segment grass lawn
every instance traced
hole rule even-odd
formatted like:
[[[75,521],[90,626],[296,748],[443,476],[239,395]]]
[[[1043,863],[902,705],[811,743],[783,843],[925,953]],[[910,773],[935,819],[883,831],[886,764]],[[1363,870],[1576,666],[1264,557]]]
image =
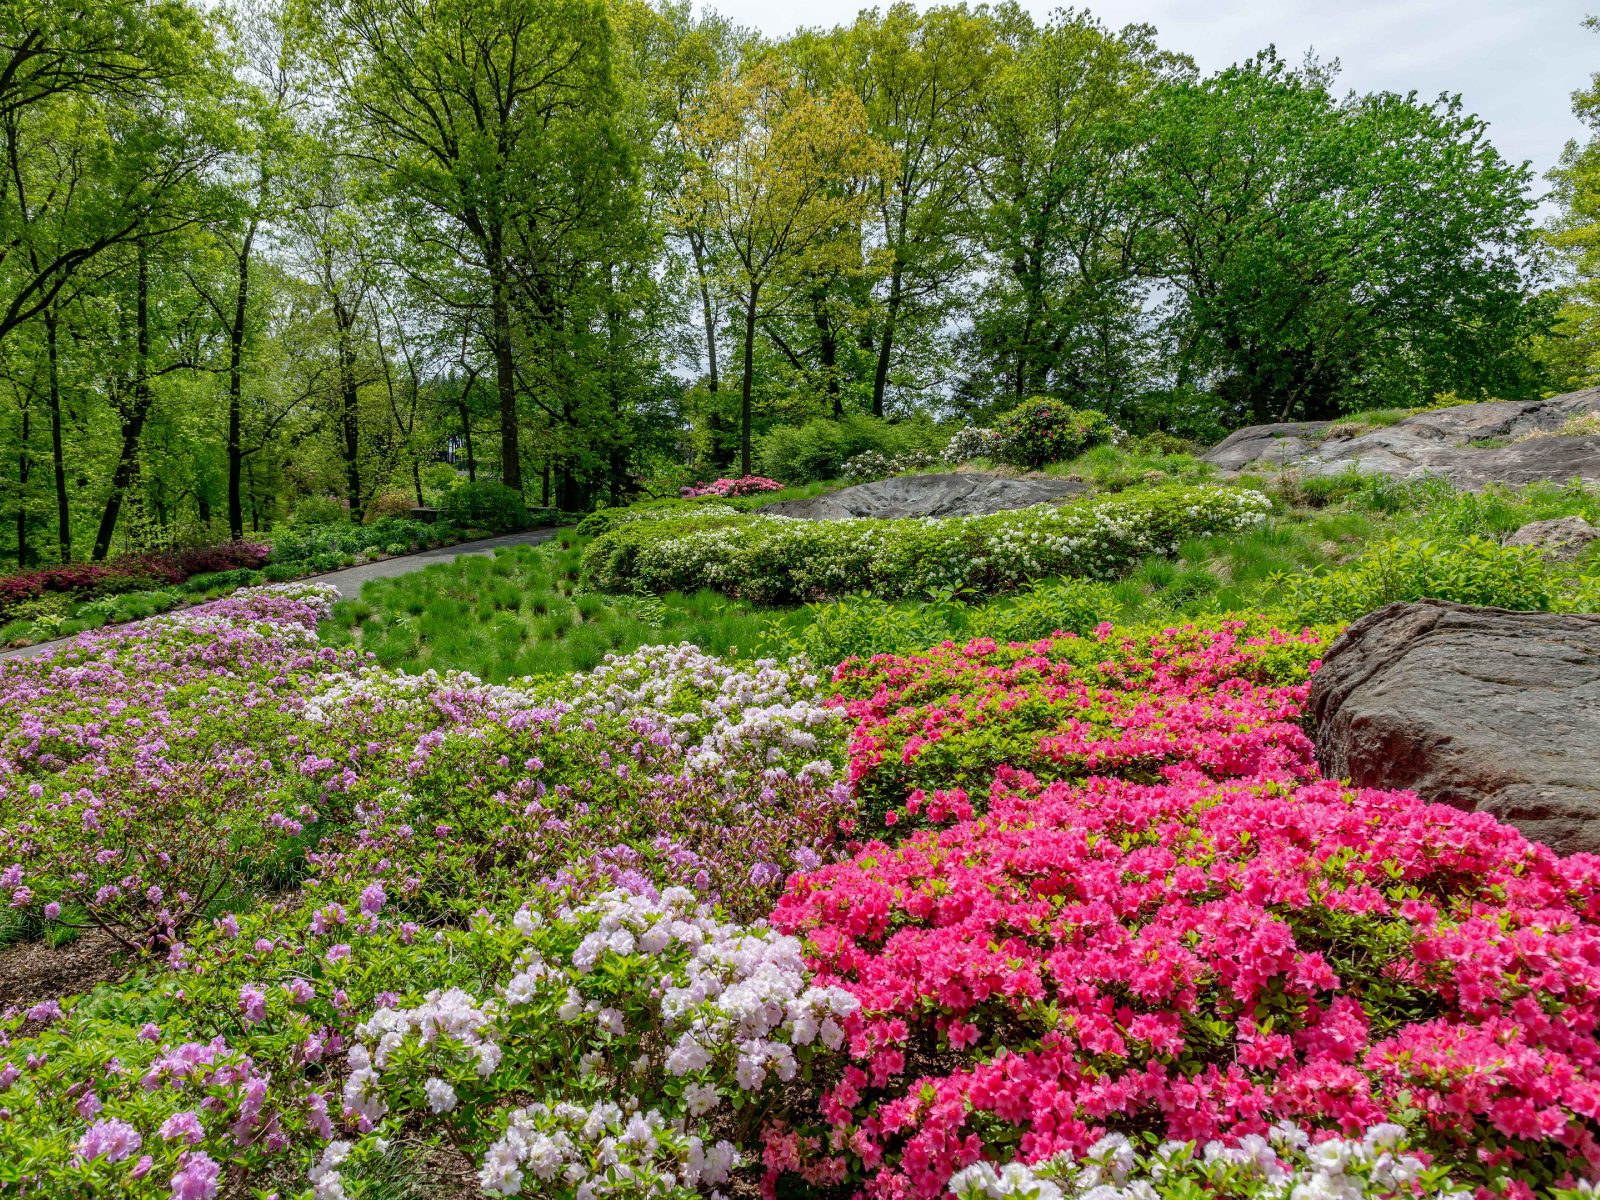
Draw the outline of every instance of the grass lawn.
[[[491,557],[466,557],[414,573],[367,583],[360,597],[339,603],[321,631],[325,645],[355,645],[374,654],[382,665],[411,672],[465,670],[493,683],[535,674],[585,671],[598,666],[607,652],[627,652],[645,644],[688,641],[718,655],[752,652],[771,623],[799,619],[797,611],[759,608],[710,591],[654,597],[613,596],[580,591],[579,564],[584,540],[570,533],[542,546],[505,548]]]
[[[461,669],[496,683],[523,676],[593,669],[608,652],[627,652],[645,644],[689,641],[716,655],[774,654],[797,648],[828,664],[847,653],[911,650],[947,637],[977,636],[1014,607],[1032,605],[1040,620],[1051,620],[1051,603],[1027,595],[994,599],[978,595],[907,597],[897,603],[848,601],[856,615],[844,618],[836,605],[760,607],[710,591],[657,597],[612,595],[582,591],[579,564],[585,540],[569,530],[547,545],[505,549],[492,558],[472,557],[368,585],[360,598],[339,603],[321,632],[328,645],[355,645],[374,654],[383,666],[413,671]],[[1149,555],[1098,595],[1095,618],[1130,624],[1251,613],[1283,615],[1278,577],[1336,569],[1382,539],[1396,536],[1434,538],[1447,546],[1473,534],[1497,540],[1527,521],[1573,512],[1600,520],[1600,496],[1552,485],[1475,495],[1446,488],[1343,477],[1284,475],[1241,479],[1274,495],[1277,512],[1261,526],[1240,534],[1190,539],[1172,555]],[[1210,469],[1184,455],[1129,454],[1105,447],[1060,466],[1106,490],[1137,489],[1153,482],[1203,478]],[[811,485],[785,494],[816,494],[827,485]]]

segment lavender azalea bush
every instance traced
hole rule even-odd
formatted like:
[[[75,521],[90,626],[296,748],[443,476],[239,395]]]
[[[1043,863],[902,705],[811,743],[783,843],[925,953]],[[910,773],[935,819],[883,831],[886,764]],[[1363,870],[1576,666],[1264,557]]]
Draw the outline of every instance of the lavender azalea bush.
[[[538,1179],[547,1145],[625,1147],[632,1163],[681,1189],[715,1186],[733,1166],[734,1096],[789,1073],[833,1027],[807,996],[796,944],[745,922],[769,910],[787,875],[833,857],[850,815],[839,714],[823,705],[822,682],[803,662],[730,665],[689,647],[649,647],[577,678],[492,688],[467,675],[400,676],[316,643],[315,628],[335,598],[326,586],[264,588],[132,629],[84,636],[55,658],[0,668],[0,870],[14,921],[98,926],[147,958],[140,986],[120,989],[115,1002],[46,1000],[8,1012],[0,1026],[0,1188],[25,1183],[28,1193],[210,1197],[249,1181],[283,1180],[282,1195],[358,1196],[389,1125],[415,1111],[437,1121],[465,1119],[448,1097],[472,1095],[474,1149],[488,1183],[508,1195],[519,1173]],[[503,1073],[449,1060],[416,1082],[406,1074],[430,1005],[479,1014],[492,1044],[516,1051]],[[740,1049],[715,996],[758,996],[797,1008],[768,1029],[759,1051]],[[601,1104],[621,1085],[634,1089],[625,1110]],[[425,1045],[434,1056],[462,1048],[460,1037]],[[680,979],[669,1005],[660,989],[664,971]],[[378,1052],[406,1023],[393,1059]]]

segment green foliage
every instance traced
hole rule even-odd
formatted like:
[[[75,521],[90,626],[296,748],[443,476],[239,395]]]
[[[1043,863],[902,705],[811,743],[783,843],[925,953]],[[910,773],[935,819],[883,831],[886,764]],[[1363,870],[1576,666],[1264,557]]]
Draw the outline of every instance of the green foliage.
[[[863,414],[847,414],[838,420],[819,417],[797,426],[780,426],[767,432],[757,442],[755,459],[759,473],[792,485],[841,478],[846,461],[866,453],[876,453],[890,459],[919,452],[932,453],[942,448],[945,437],[932,423],[923,419],[893,422]]]
[[[459,526],[485,529],[496,534],[529,528],[530,520],[527,507],[520,493],[506,485],[493,481],[458,481],[445,496],[438,510],[441,518]]]
[[[326,495],[309,495],[300,499],[292,513],[291,524],[296,527],[312,527],[346,523],[350,516],[339,499]]]
[[[1414,538],[1390,540],[1373,545],[1349,567],[1320,574],[1291,575],[1274,580],[1283,607],[1308,623],[1346,622],[1390,603],[1428,598],[1514,609],[1546,611],[1553,607],[1558,590],[1539,552],[1529,547],[1508,547],[1475,535],[1443,543]]]
[[[1144,555],[1170,548],[1197,534],[1239,530],[1258,524],[1269,505],[1264,495],[1243,489],[1165,487],[1094,498],[1058,507],[1042,506],[978,517],[926,520],[805,521],[742,516],[692,522],[681,520],[635,521],[598,538],[584,553],[585,577],[607,591],[694,591],[704,586],[762,602],[806,600],[864,591],[895,596],[947,589],[992,594],[1014,591],[1034,580],[1057,575],[1113,576]]]
[[[344,558],[360,553],[370,556],[392,552],[389,547],[399,544],[407,550],[437,546],[460,540],[461,531],[449,523],[429,524],[407,518],[383,517],[368,525],[358,526],[344,522],[283,530],[274,535],[270,566],[294,566],[302,564],[318,564],[318,570],[335,569],[319,565],[331,558],[337,567]]]
[[[1053,397],[1034,396],[997,418],[993,427],[997,437],[996,458],[1030,470],[1076,456],[1093,447],[1116,439],[1118,430],[1103,413],[1090,409],[1076,409]]]

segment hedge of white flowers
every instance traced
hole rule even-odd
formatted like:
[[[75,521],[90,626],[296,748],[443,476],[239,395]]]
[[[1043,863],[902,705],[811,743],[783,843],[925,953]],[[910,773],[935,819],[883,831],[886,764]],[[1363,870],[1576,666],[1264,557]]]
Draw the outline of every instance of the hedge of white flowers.
[[[1396,1124],[1376,1124],[1358,1138],[1331,1136],[1315,1142],[1307,1130],[1282,1121],[1266,1136],[1246,1135],[1235,1145],[1168,1142],[1143,1150],[1121,1134],[1106,1135],[1081,1160],[1065,1154],[1027,1165],[1019,1161],[1001,1166],[982,1161],[957,1173],[948,1183],[955,1200],[1192,1200],[1203,1195],[1244,1200],[1389,1200],[1403,1196],[1423,1200],[1470,1200],[1472,1192],[1453,1183],[1446,1170],[1432,1166],[1411,1151],[1408,1129]]]
[[[584,566],[591,583],[605,590],[662,592],[708,588],[758,601],[811,600],[864,592],[893,597],[946,588],[991,594],[1019,589],[1035,579],[1061,575],[1112,578],[1146,554],[1172,552],[1189,537],[1237,532],[1260,522],[1271,508],[1267,497],[1256,491],[1238,488],[1171,486],[973,517],[836,521],[810,521],[755,514],[716,522],[634,521],[599,538],[585,551]]]

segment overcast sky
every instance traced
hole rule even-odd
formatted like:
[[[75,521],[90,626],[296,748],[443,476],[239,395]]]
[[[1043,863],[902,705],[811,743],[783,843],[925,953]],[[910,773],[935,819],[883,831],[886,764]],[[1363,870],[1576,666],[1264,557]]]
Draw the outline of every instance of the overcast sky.
[[[1539,176],[1556,162],[1566,141],[1586,131],[1571,115],[1569,94],[1600,70],[1600,35],[1581,28],[1586,14],[1600,10],[1600,0],[1079,0],[1079,5],[1113,27],[1141,21],[1155,26],[1164,47],[1190,54],[1205,71],[1219,69],[1273,43],[1285,60],[1298,63],[1307,49],[1342,62],[1341,89],[1415,91],[1430,99],[1445,91],[1462,94],[1466,107],[1489,121],[1492,140],[1509,160],[1530,160]],[[710,6],[736,21],[776,36],[801,25],[828,26],[849,21],[863,5],[859,0],[711,0]],[[1057,6],[1052,0],[1021,0],[1040,19]]]

